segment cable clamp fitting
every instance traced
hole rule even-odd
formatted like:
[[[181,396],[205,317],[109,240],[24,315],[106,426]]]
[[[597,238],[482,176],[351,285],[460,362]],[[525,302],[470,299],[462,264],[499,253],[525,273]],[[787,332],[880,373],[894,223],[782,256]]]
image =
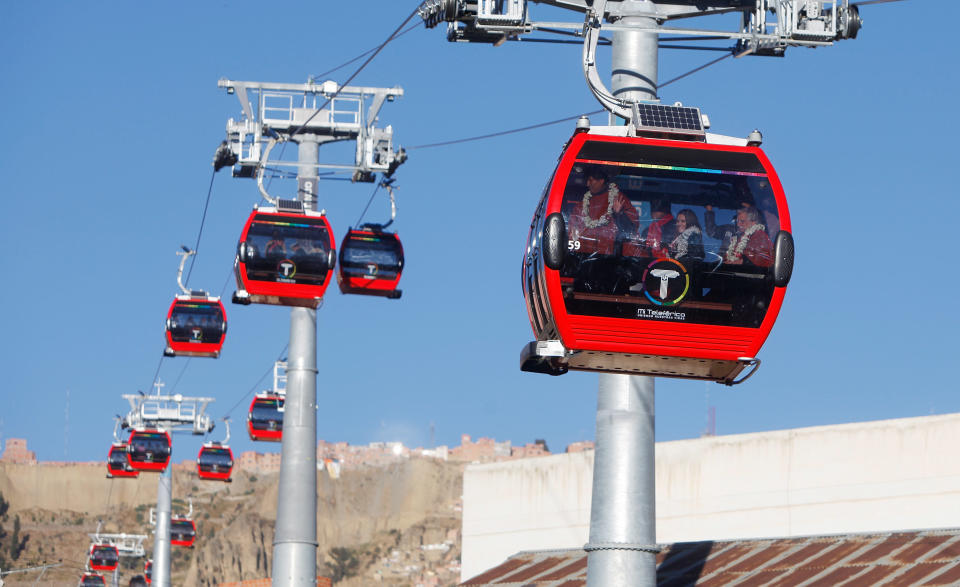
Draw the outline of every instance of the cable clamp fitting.
[[[634,543],[610,542],[603,542],[599,543],[588,543],[584,545],[583,550],[589,553],[590,552],[604,550],[625,550],[645,552],[655,554],[661,553],[662,549],[659,545],[640,544]]]

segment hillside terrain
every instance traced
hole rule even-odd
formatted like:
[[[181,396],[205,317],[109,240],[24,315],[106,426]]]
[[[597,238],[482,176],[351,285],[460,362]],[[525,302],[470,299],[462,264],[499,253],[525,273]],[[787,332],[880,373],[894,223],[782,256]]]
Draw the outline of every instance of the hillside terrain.
[[[318,472],[318,570],[326,576],[346,576],[336,583],[348,587],[373,584],[402,586],[456,584],[459,576],[462,476],[462,465],[417,458],[399,460],[387,466],[344,470],[337,480]],[[101,532],[149,535],[145,543],[148,558],[153,549],[150,509],[156,504],[157,476],[143,473],[139,479],[106,479],[103,464],[23,465],[0,463],[0,492],[10,506],[0,524],[8,530],[19,517],[22,552],[8,564],[11,569],[61,562],[62,566],[46,570],[38,585],[74,587],[82,573],[91,534],[102,520]],[[172,584],[208,587],[227,582],[270,577],[278,475],[235,470],[232,484],[198,480],[194,468],[180,463],[173,468],[173,514],[186,514],[192,502],[198,535],[194,548],[172,547]],[[121,565],[121,586],[143,570],[143,559],[124,558]],[[5,586],[34,585],[40,572],[4,576]]]

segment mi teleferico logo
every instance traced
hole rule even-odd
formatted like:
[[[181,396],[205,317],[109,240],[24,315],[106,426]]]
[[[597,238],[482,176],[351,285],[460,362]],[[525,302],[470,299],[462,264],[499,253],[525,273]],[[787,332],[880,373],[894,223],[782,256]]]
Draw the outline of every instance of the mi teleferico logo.
[[[291,279],[296,275],[296,265],[291,259],[283,259],[278,263],[277,268],[278,275],[282,278]]]
[[[682,301],[689,291],[690,278],[685,266],[678,261],[670,258],[663,258],[652,261],[647,267],[641,280],[645,296],[653,303],[662,306],[672,306]]]

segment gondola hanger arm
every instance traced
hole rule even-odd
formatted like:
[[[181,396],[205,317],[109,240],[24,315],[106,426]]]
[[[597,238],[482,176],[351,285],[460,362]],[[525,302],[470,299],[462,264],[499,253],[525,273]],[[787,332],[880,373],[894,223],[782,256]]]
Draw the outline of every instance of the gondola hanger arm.
[[[591,91],[605,109],[629,121],[634,121],[634,109],[631,102],[617,98],[609,91],[599,76],[596,65],[596,50],[606,3],[606,0],[596,0],[593,7],[586,11],[583,29],[584,43],[582,57],[582,64],[585,77]]]
[[[271,139],[264,151],[258,167],[257,174],[257,185],[260,192],[265,199],[273,205],[277,206],[277,199],[270,196],[263,184],[263,177],[266,165],[269,159],[270,153],[276,144],[280,142],[284,142],[288,139],[279,135]]]
[[[190,290],[184,286],[182,281],[183,271],[187,258],[195,254],[195,251],[188,248],[188,247],[181,245],[182,250],[175,253],[182,258],[181,259],[177,275],[177,282],[183,294],[189,294]]]

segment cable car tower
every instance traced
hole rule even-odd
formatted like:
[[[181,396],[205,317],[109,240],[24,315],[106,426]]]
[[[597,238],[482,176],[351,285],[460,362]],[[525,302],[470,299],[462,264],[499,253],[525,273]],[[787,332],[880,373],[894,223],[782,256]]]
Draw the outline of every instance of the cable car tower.
[[[586,132],[612,142],[633,143],[633,153],[667,148],[677,137],[677,124],[650,124],[650,114],[672,118],[687,109],[659,105],[658,56],[661,35],[673,43],[694,43],[690,49],[705,41],[732,40],[732,56],[782,56],[790,46],[820,47],[856,37],[862,25],[858,6],[897,0],[634,0],[535,0],[539,3],[583,13],[578,23],[531,21],[527,0],[425,0],[418,10],[428,29],[446,21],[448,41],[499,44],[512,40],[538,41],[553,33],[583,38],[582,69],[591,92],[610,114],[611,127],[580,128],[580,142]],[[634,354],[621,344],[616,369],[611,369],[609,359],[590,360],[588,352],[579,351],[580,359],[571,358],[561,341],[547,335],[526,348],[522,358],[528,370],[554,374],[564,373],[568,367],[599,371],[596,445],[588,554],[588,587],[615,585],[656,586],[656,555],[654,457],[654,377],[624,373],[658,373],[656,366],[638,364],[638,360],[659,359],[658,353]],[[554,230],[543,230],[549,222],[545,194],[530,235],[545,237],[533,251],[541,256],[526,262],[548,264],[555,273],[564,266],[564,248],[590,245],[599,250],[618,246],[619,240],[595,238],[593,243],[568,241],[561,213],[553,217]],[[548,298],[535,295],[527,298],[534,329],[551,334],[552,318],[566,299],[556,286],[548,304],[530,302]],[[647,298],[659,307],[680,299],[667,288],[670,278],[680,275],[679,267],[650,265],[652,288],[659,282],[660,290]],[[729,31],[666,26],[671,21],[724,14],[738,17]],[[602,33],[607,33],[612,50],[610,90],[602,81],[596,67],[596,49]],[[601,234],[617,196],[611,192],[608,213],[596,221],[584,195],[585,226]],[[726,373],[705,371],[689,373],[700,378],[731,382],[739,363],[735,357]],[[593,157],[638,168],[665,165],[654,156],[642,161],[646,155],[631,161],[612,157]],[[760,144],[758,131],[729,149],[737,157]],[[639,129],[668,126],[670,141],[652,142]],[[549,280],[530,278],[524,277],[524,290],[550,289]],[[685,140],[709,142],[702,128],[710,126],[696,113],[697,136]],[[603,320],[585,323],[596,332],[618,336],[600,325]],[[575,297],[577,284],[575,278],[563,285],[568,298]],[[604,178],[581,169],[577,178],[600,182]],[[676,170],[699,166],[690,163],[668,162],[666,167]],[[574,157],[564,154],[569,177],[574,178]],[[617,267],[597,265],[595,273],[605,277]],[[615,292],[628,305],[635,303],[628,292]],[[790,271],[781,271],[779,284],[784,286]],[[677,366],[663,373],[686,376]],[[670,334],[671,325],[655,326],[663,334]],[[594,150],[619,155],[616,148]],[[644,308],[635,318],[649,316]],[[759,175],[761,170],[739,170]],[[605,283],[594,279],[590,286]],[[583,283],[596,275],[585,275]],[[792,269],[792,240],[789,265]]]
[[[163,383],[157,382],[155,386],[158,394],[149,396],[141,394],[125,394],[121,396],[129,402],[130,410],[123,419],[121,426],[136,431],[161,431],[166,434],[173,432],[188,432],[194,435],[205,435],[214,429],[214,421],[206,412],[207,405],[216,399],[207,397],[187,397],[180,394],[170,395],[159,395]],[[155,535],[153,557],[153,582],[159,587],[170,587],[172,483],[172,468],[168,464],[160,473],[158,482]]]
[[[93,561],[94,548],[106,546],[112,548],[119,558],[128,557],[144,557],[145,553],[143,542],[147,539],[147,535],[137,535],[101,533],[99,529],[101,524],[98,523],[98,532],[88,534],[91,540],[91,560],[87,562],[89,567]],[[112,585],[119,585],[119,563],[112,568],[100,567],[91,567],[95,571],[112,571]]]
[[[377,173],[389,178],[406,159],[404,149],[394,150],[391,126],[377,127],[379,113],[384,103],[403,96],[402,88],[342,86],[332,81],[297,84],[220,80],[217,85],[239,99],[243,118],[227,120],[227,143],[219,149],[214,162],[215,170],[230,164],[235,177],[255,177],[261,194],[276,207],[256,209],[243,232],[247,238],[258,222],[261,226],[273,221],[284,244],[276,248],[286,254],[289,240],[308,239],[319,252],[303,255],[313,270],[306,272],[308,283],[300,283],[295,255],[278,255],[270,285],[258,292],[255,288],[265,283],[265,272],[251,275],[249,259],[259,260],[269,245],[249,247],[245,241],[237,259],[238,282],[245,287],[233,298],[239,303],[266,303],[292,306],[287,374],[288,381],[283,414],[281,464],[273,557],[273,585],[313,585],[316,580],[316,427],[317,329],[316,310],[332,275],[335,258],[332,246],[324,245],[325,212],[318,211],[317,184],[322,170],[324,176],[342,174],[357,182],[375,182]],[[297,193],[295,200],[282,199],[270,194],[263,181],[266,172],[283,172],[285,168],[296,169]],[[319,146],[339,141],[355,142],[353,162],[320,162]],[[297,144],[297,162],[269,158],[279,143]],[[288,218],[298,218],[301,235],[281,226],[293,224]],[[329,261],[323,267],[322,256],[329,253]],[[329,242],[333,243],[332,232],[326,228]]]

